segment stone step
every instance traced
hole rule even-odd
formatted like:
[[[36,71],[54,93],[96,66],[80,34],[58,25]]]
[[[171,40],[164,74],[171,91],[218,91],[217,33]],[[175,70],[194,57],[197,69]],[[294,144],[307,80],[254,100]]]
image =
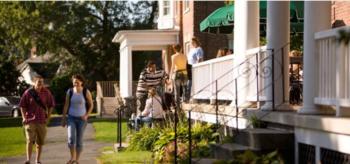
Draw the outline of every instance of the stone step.
[[[250,150],[254,152],[260,151],[258,149],[254,149],[247,146],[242,145],[234,143],[225,143],[223,144],[216,144],[210,145],[211,149],[211,153],[214,158],[217,159],[224,160],[228,160],[233,159],[234,156],[240,154],[244,153],[246,150]]]
[[[239,144],[256,149],[263,150],[272,150],[277,149],[281,150],[288,149],[292,149],[294,146],[294,134],[293,132],[263,128],[249,128],[247,129],[241,130],[237,135],[234,140],[235,143]]]

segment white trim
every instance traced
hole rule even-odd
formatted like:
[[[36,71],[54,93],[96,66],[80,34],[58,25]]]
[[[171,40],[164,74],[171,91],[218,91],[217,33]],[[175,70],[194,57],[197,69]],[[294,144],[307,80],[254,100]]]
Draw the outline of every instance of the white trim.
[[[337,103],[337,99],[333,98],[328,98],[316,97],[314,98],[314,102],[315,104],[324,105],[336,105]]]
[[[216,58],[202,62],[198,63],[193,65],[193,67],[199,67],[204,65],[208,65],[208,64],[220,62],[228,60],[231,60],[235,58],[235,56],[233,55],[226,55],[228,56],[219,57],[221,58]]]
[[[299,128],[295,128],[295,138],[296,142],[301,143],[309,144],[315,146],[316,149],[318,147],[325,148],[337,151],[344,153],[350,154],[350,136],[348,135],[332,133],[320,131],[318,131],[310,129]]]
[[[348,31],[350,30],[350,26],[344,26],[346,27],[341,27],[327,30],[318,32],[316,32],[314,36],[316,40],[329,38],[332,37],[337,37],[339,32],[339,31],[343,30]]]
[[[214,114],[198,112],[191,111],[191,119],[205,122],[215,124],[216,122],[216,115]],[[236,119],[235,117],[223,115],[219,114],[218,118],[219,122],[219,124],[224,125],[230,127],[236,128]],[[244,118],[239,117],[238,120],[238,127],[239,129],[243,129],[247,128],[248,124],[248,120]],[[186,112],[186,116],[188,119],[188,112]]]

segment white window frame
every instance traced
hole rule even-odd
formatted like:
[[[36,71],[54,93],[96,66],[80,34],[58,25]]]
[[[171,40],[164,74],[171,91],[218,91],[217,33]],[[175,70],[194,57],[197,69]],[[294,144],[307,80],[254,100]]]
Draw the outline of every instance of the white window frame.
[[[164,0],[163,3],[163,7],[162,8],[163,12],[163,16],[170,16],[171,15],[170,11],[171,13],[171,1],[169,0]],[[168,12],[168,13],[165,12],[167,8]]]

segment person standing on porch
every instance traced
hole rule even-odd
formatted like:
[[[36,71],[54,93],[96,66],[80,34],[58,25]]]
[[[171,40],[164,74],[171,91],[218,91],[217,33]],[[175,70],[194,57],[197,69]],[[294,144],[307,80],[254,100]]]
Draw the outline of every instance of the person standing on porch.
[[[187,70],[186,65],[187,67],[187,60],[186,56],[182,53],[181,52],[181,47],[178,43],[177,45],[174,45],[173,48],[175,53],[171,58],[172,63],[171,65],[170,76],[173,81],[174,86],[173,84],[174,92],[175,96],[176,106],[179,107],[181,103],[180,102],[180,91],[181,87],[183,90],[182,95],[183,99],[185,96],[184,96],[186,92],[186,87],[188,79]]]
[[[203,50],[200,46],[200,44],[199,40],[195,37],[193,37],[191,41],[191,46],[192,46],[188,54],[187,55],[187,64],[188,80],[187,85],[186,100],[184,101],[188,101],[189,100],[191,95],[192,81],[192,65],[195,64],[199,63],[199,62],[203,61],[204,54]]]
[[[156,88],[158,95],[163,95],[162,90],[162,85],[164,81],[167,82],[168,76],[165,72],[165,71],[160,69],[158,70],[156,69],[156,65],[154,61],[150,60],[149,62],[148,60],[147,66],[140,74],[138,82],[136,91],[137,105],[137,114],[139,114],[144,110],[147,97],[149,88]]]
[[[26,139],[26,150],[27,158],[24,164],[30,164],[32,153],[32,147],[35,142],[36,145],[36,164],[41,164],[40,159],[47,131],[47,124],[50,118],[52,110],[55,106],[55,102],[53,96],[49,90],[44,87],[44,81],[41,76],[37,75],[34,79],[34,86],[26,90],[21,98],[19,105],[21,109],[21,111],[24,127]]]
[[[84,82],[84,78],[80,75],[73,75],[72,78],[73,88],[68,89],[66,94],[66,98],[63,112],[62,125],[64,128],[67,124],[68,136],[68,146],[70,150],[70,155],[71,155],[70,159],[66,164],[78,164],[81,153],[83,149],[83,136],[85,129],[87,125],[87,121],[90,113],[92,112],[93,106],[92,96],[89,90],[83,86]],[[66,116],[68,113],[68,119]]]

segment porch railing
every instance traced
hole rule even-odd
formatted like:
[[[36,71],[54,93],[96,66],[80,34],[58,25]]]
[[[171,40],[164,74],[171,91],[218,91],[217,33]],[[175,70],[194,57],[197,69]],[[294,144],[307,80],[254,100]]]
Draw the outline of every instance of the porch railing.
[[[342,42],[338,42],[339,32],[341,30],[345,30],[349,31],[350,27],[345,27],[319,32],[315,34],[315,38],[317,47],[316,64],[316,79],[317,87],[316,96],[314,100],[315,104],[324,105],[335,106],[337,110],[337,115],[339,115],[340,108],[346,107],[350,107],[350,44],[347,45]]]
[[[266,46],[251,49],[246,52],[246,59],[243,63],[247,65],[245,66],[235,65],[234,60],[236,60],[234,55],[230,55],[214,59],[199,63],[194,65],[192,69],[192,93],[197,93],[192,97],[195,99],[202,99],[206,100],[211,99],[215,99],[216,94],[218,100],[235,100],[235,88],[234,79],[240,76],[246,78],[248,84],[245,88],[249,94],[248,95],[247,99],[255,101],[257,98],[257,96],[263,97],[263,93],[261,90],[259,95],[256,94],[257,86],[261,89],[264,85],[265,80],[263,80],[264,76],[261,76],[262,79],[257,80],[258,76],[257,75],[258,73],[263,71],[264,66],[259,66],[261,64],[265,66],[266,62],[259,63],[267,56],[266,51]],[[217,93],[215,92],[216,87],[221,89]],[[258,66],[258,70],[256,70]]]

